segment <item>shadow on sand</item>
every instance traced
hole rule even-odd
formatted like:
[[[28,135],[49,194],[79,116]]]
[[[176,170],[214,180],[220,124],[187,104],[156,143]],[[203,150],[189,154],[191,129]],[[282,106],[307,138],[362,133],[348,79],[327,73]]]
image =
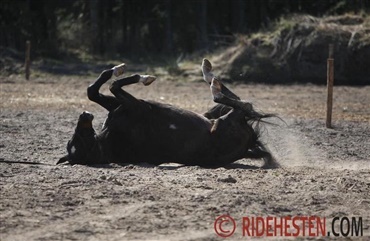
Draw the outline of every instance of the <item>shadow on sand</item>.
[[[190,167],[189,165],[185,165],[174,163],[168,163],[159,165],[155,165],[146,163],[133,164],[125,163],[110,163],[108,164],[104,164],[88,165],[89,167],[96,168],[117,168],[122,167],[125,169],[134,169],[135,167],[148,168],[157,168],[163,170],[177,170],[184,167]],[[232,163],[225,166],[215,167],[206,167],[194,166],[194,167],[206,169],[215,169],[219,168],[232,169],[239,169],[252,170],[265,169],[267,168],[262,168],[258,166],[250,165],[239,163]],[[268,169],[272,169],[274,168],[270,168]]]

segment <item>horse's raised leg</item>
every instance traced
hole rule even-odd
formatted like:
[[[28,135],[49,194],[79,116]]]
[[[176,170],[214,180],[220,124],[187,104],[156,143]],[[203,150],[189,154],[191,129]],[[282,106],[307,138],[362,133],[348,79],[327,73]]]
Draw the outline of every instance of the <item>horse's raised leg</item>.
[[[123,74],[125,69],[125,64],[121,64],[121,65],[116,66],[111,69],[103,71],[95,82],[88,87],[87,92],[88,98],[92,101],[97,103],[109,111],[113,110],[119,106],[119,102],[115,97],[111,96],[107,96],[100,93],[99,92],[100,89],[102,85],[106,83],[112,76],[113,75],[118,76]]]
[[[212,84],[212,79],[216,77],[212,72],[211,73],[213,67],[209,60],[205,59],[203,59],[202,66],[203,79],[210,85]],[[221,92],[226,96],[232,99],[240,100],[240,97],[238,96],[229,89],[224,85],[221,83],[220,82],[221,88]]]
[[[146,86],[150,85],[151,83],[155,81],[156,77],[155,76],[147,75],[140,75],[136,74],[131,76],[120,79],[114,81],[110,87],[110,90],[112,93],[117,99],[121,105],[127,102],[132,101],[137,101],[137,99],[130,94],[123,90],[122,87],[125,86],[132,84],[138,83],[142,83]]]
[[[231,109],[229,106],[226,106],[222,104],[217,104],[204,114],[205,117],[209,119],[215,119],[228,113]],[[212,65],[209,60],[205,59],[203,59],[202,66],[203,79],[210,85],[212,84],[212,79],[216,77],[214,75],[212,72]],[[221,83],[220,84],[220,89],[221,93],[231,99],[240,100],[240,98],[234,93]]]
[[[211,83],[211,89],[213,96],[215,102],[232,107],[232,110],[227,114],[217,119],[213,129],[218,130],[220,137],[225,134],[225,139],[232,140],[232,139],[239,140],[234,142],[235,148],[233,145],[229,146],[229,150],[233,150],[229,155],[241,155],[243,152],[242,157],[257,159],[263,158],[264,162],[263,168],[275,168],[279,166],[274,158],[267,149],[258,139],[259,135],[257,130],[256,132],[249,123],[248,125],[248,118],[255,120],[259,120],[266,117],[271,117],[274,115],[264,115],[254,111],[252,105],[249,103],[238,100],[232,99],[222,93],[221,83],[214,77]],[[224,129],[218,128],[219,123],[217,122],[223,123]],[[235,134],[234,135],[230,135],[232,127]],[[239,127],[239,133],[236,131]]]
[[[223,85],[222,84],[215,76],[212,80],[210,88],[212,93],[214,102],[231,107],[235,109],[237,109],[248,112],[252,111],[253,109],[252,105],[250,103],[241,101],[241,100],[231,98],[223,93],[222,90]]]

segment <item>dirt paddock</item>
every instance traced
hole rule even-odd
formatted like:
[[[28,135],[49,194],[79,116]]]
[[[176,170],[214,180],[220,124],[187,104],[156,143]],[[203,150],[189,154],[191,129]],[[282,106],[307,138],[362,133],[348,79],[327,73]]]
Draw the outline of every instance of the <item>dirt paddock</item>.
[[[334,217],[362,217],[363,237],[347,237],[351,240],[370,240],[370,87],[334,87],[333,129],[325,129],[325,87],[312,85],[228,85],[244,99],[252,101],[257,108],[265,112],[277,113],[286,123],[274,120],[278,125],[265,127],[262,138],[281,165],[280,169],[266,170],[257,168],[263,163],[246,159],[224,168],[206,169],[198,167],[180,167],[174,164],[158,166],[138,165],[108,165],[99,167],[55,165],[56,161],[66,152],[65,146],[74,131],[78,116],[85,109],[95,114],[94,126],[98,131],[104,120],[107,111],[86,99],[86,87],[95,78],[91,77],[57,76],[39,77],[27,82],[15,76],[1,78],[0,103],[1,110],[0,169],[0,240],[177,240],[223,240],[214,232],[214,221],[219,215],[228,214],[236,220],[236,232],[226,240],[243,239],[241,224],[242,217],[262,216],[313,216],[326,217],[328,232]],[[137,85],[125,88],[135,96],[169,103],[201,113],[213,105],[209,88],[202,82],[189,82],[178,80],[159,80],[148,87]],[[46,165],[5,163],[5,161],[40,162]],[[330,237],[316,237],[321,241]],[[301,235],[300,240],[309,239]]]

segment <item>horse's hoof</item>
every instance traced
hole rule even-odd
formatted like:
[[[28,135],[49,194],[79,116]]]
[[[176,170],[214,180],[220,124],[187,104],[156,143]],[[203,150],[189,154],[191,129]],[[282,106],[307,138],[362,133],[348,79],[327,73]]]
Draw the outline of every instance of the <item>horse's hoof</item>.
[[[152,83],[156,80],[156,77],[155,76],[147,75],[140,75],[140,82],[141,82],[146,86],[150,85]]]
[[[125,63],[123,63],[121,64],[116,66],[112,68],[113,70],[113,74],[117,77],[123,74],[126,68]]]

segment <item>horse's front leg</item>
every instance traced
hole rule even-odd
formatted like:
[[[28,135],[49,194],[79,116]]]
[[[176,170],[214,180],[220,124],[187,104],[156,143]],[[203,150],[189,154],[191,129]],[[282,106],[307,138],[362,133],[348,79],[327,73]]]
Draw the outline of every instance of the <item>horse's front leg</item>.
[[[104,84],[114,75],[117,77],[123,74],[125,70],[125,64],[121,64],[112,68],[113,69],[104,70],[93,84],[90,85],[87,89],[87,94],[89,99],[94,102],[97,103],[109,111],[111,111],[115,109],[119,106],[119,102],[115,97],[111,96],[107,96],[100,93],[99,91],[102,85]]]
[[[117,99],[121,105],[126,103],[127,102],[137,102],[138,100],[130,94],[122,89],[123,86],[125,86],[137,83],[142,83],[146,86],[150,85],[150,84],[156,80],[156,76],[144,75],[140,75],[136,74],[131,76],[120,79],[114,81],[110,87],[110,90],[112,93]]]

